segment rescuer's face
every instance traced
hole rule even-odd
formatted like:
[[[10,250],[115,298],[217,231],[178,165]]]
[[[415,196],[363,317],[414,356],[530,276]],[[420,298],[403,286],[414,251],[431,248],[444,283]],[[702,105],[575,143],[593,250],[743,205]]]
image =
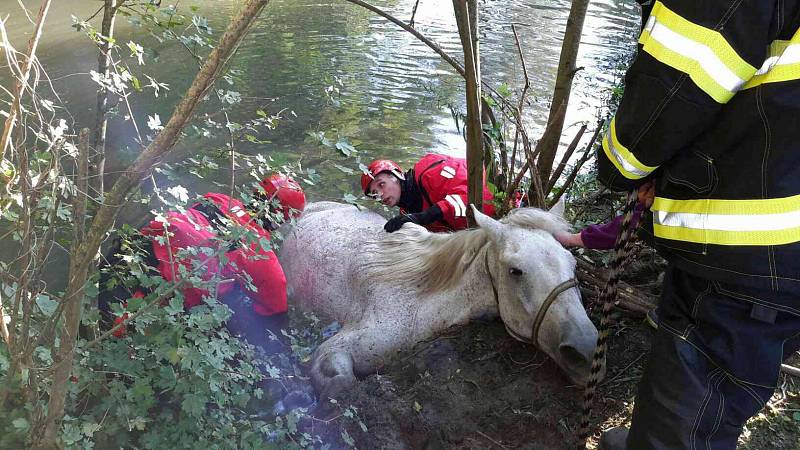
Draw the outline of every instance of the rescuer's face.
[[[396,206],[400,200],[401,192],[400,183],[396,176],[395,176],[389,172],[381,172],[371,182],[368,188],[369,195],[387,206],[392,207]]]

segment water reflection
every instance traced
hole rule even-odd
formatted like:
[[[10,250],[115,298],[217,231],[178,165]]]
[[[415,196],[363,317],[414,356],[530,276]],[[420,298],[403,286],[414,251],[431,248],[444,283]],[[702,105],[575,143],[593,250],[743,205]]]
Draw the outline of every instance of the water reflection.
[[[355,189],[355,181],[323,161],[336,155],[305,140],[307,130],[319,130],[350,138],[362,152],[364,160],[385,155],[407,164],[428,150],[462,154],[464,142],[454,124],[448,104],[463,108],[462,80],[444,61],[411,35],[366,10],[339,0],[272,0],[233,62],[243,82],[238,87],[246,101],[232,113],[231,120],[245,120],[258,105],[272,112],[285,108],[298,116],[289,117],[268,137],[272,144],[243,146],[241,151],[268,153],[281,162],[303,157],[306,165],[317,169],[329,183],[308,188],[311,199],[339,198],[343,190]],[[526,120],[534,137],[539,135],[546,116],[560,50],[561,37],[571,1],[565,0],[480,0],[482,73],[495,87],[505,82],[514,88],[522,85],[522,73],[509,23],[517,24],[531,80],[531,101]],[[577,74],[567,124],[593,119],[601,94],[609,87],[618,57],[631,49],[638,26],[638,10],[633,0],[599,0],[590,2],[578,64],[585,68]],[[95,48],[71,27],[70,14],[86,17],[98,7],[97,1],[54,2],[39,53],[79,126],[86,126],[93,121],[94,87],[85,73],[96,64]],[[141,123],[154,111],[165,119],[196,71],[196,64],[183,49],[144,38],[144,45],[154,49],[159,58],[142,69],[172,87],[168,97],[137,96],[132,106]],[[450,2],[441,0],[421,0],[415,21],[418,29],[460,60],[460,45]],[[132,131],[120,115],[111,123],[109,144],[119,151],[111,166],[132,159],[138,151]],[[221,30],[239,2],[210,0],[180,3],[181,7],[197,6],[217,31]],[[22,49],[29,27],[14,0],[0,0],[1,15],[11,14],[12,39]],[[176,154],[184,156],[222,147],[224,141],[188,138]],[[395,16],[408,21],[415,0],[387,0],[374,2]],[[328,100],[323,90],[338,79],[342,84],[339,107]],[[118,20],[118,42],[127,42],[136,33],[123,17]],[[212,189],[212,182],[228,179],[229,174],[223,169],[216,178],[191,182],[194,190]],[[36,9],[39,1],[25,0],[24,4]],[[213,104],[199,113],[216,111]],[[221,82],[218,88],[233,89]]]

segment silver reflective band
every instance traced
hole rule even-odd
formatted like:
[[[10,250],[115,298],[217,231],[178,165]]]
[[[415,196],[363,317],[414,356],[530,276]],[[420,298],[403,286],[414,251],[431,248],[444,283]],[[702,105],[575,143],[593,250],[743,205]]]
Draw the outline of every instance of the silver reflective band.
[[[627,161],[622,155],[620,151],[616,148],[614,144],[614,140],[611,135],[614,131],[609,131],[605,138],[606,143],[607,141],[607,146],[611,154],[623,169],[631,174],[636,176],[640,178],[644,177],[650,174],[650,171],[644,171],[634,166]]]
[[[777,56],[771,56],[765,60],[760,69],[754,75],[762,75],[770,71],[775,66],[794,64],[800,62],[800,45],[796,44],[792,44],[785,49],[781,55]]]
[[[793,211],[784,213],[749,215],[731,215],[671,212],[654,210],[654,222],[660,225],[671,227],[679,227],[702,230],[737,231],[745,232],[754,231],[777,231],[800,227],[800,211]]]
[[[443,167],[440,173],[442,177],[450,179],[454,178],[456,172],[455,171],[452,167],[446,166],[444,167]]]
[[[446,196],[446,200],[452,205],[454,209],[454,213],[456,217],[464,217],[466,214],[466,208],[460,196],[451,194],[451,195]]]
[[[741,89],[746,81],[741,79],[722,62],[712,49],[705,45],[681,35],[672,30],[665,25],[657,21],[651,14],[645,27],[651,38],[670,50],[697,63],[714,81],[727,90],[734,93]]]

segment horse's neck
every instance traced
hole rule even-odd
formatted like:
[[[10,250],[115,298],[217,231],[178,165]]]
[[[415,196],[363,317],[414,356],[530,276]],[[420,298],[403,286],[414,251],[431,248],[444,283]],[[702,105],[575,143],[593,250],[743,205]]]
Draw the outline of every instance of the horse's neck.
[[[487,254],[490,259],[493,255],[489,245],[484,245],[478,252],[457,285],[445,291],[432,294],[422,309],[426,312],[422,315],[432,321],[447,322],[447,325],[463,324],[472,319],[495,316],[498,312],[496,297],[491,276],[488,271]]]

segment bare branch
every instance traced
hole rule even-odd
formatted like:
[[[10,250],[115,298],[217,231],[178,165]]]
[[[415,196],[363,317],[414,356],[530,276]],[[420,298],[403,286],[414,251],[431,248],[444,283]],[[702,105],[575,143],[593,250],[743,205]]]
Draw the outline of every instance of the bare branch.
[[[412,10],[412,14],[410,19],[409,22],[409,26],[413,28],[415,23],[414,22],[415,17],[420,0],[416,0],[416,1]]]
[[[36,23],[33,34],[29,40],[26,57],[21,69],[21,77],[17,79],[17,82],[14,89],[14,94],[11,107],[7,118],[5,124],[2,137],[0,137],[0,160],[4,159],[6,149],[10,144],[11,133],[18,115],[21,101],[22,93],[27,84],[36,54],[37,47],[41,36],[43,27],[51,2],[51,0],[43,0],[38,14]]]
[[[551,207],[557,203],[566,191],[570,188],[583,165],[594,155],[593,148],[596,141],[602,129],[604,120],[601,119],[597,124],[594,134],[587,145],[581,158],[576,164],[561,188],[553,197],[553,198],[549,204]]]
[[[576,134],[563,155],[556,169],[552,174],[546,188],[546,192],[550,192],[553,188],[566,167],[582,137],[585,132],[587,125],[584,123]]]

